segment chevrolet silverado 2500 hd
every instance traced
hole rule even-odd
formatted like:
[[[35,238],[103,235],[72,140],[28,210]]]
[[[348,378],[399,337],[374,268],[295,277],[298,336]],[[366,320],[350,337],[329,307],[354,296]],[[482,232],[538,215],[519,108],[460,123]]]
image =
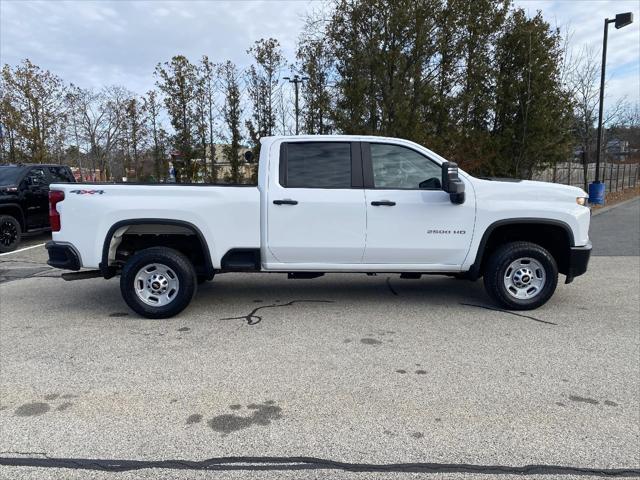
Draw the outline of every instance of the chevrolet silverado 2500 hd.
[[[427,148],[402,139],[360,136],[294,136],[262,139],[257,186],[241,186],[174,184],[144,185],[120,184],[51,184],[50,210],[53,240],[47,244],[50,266],[73,270],[96,268],[105,279],[119,274],[121,292],[127,304],[142,317],[165,318],[181,312],[194,296],[198,282],[210,280],[218,273],[243,271],[284,272],[292,278],[312,278],[328,272],[395,272],[414,279],[423,274],[453,275],[473,280],[483,277],[486,290],[497,304],[513,310],[533,309],[544,304],[555,291],[559,272],[566,276],[567,284],[586,271],[591,249],[588,233],[590,218],[585,192],[579,188],[532,181],[502,181],[472,177]]]

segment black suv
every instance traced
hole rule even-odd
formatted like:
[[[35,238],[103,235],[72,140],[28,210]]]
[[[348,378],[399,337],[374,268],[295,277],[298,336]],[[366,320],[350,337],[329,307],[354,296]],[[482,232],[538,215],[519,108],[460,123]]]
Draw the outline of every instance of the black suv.
[[[36,232],[49,230],[48,198],[49,184],[54,183],[75,182],[75,178],[68,166],[40,164],[34,165],[21,164],[19,165],[0,165],[0,253],[12,251],[17,247],[23,232]]]

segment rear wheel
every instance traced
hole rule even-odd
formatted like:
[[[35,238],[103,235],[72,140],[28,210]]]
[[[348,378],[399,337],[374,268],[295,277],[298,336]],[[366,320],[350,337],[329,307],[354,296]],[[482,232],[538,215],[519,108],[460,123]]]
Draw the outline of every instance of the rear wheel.
[[[503,307],[514,310],[525,310],[534,309],[546,303],[553,294],[557,285],[558,269],[554,258],[547,250],[536,244],[528,242],[512,242],[499,247],[490,257],[484,273],[484,279],[485,289],[492,298]]]
[[[137,313],[147,318],[169,318],[179,313],[186,308],[195,294],[196,290],[197,278],[193,265],[181,252],[165,247],[152,247],[140,251],[133,255],[125,265],[122,271],[120,282],[121,293],[126,303]]]
[[[6,253],[15,250],[19,243],[21,238],[21,233],[22,233],[20,224],[17,219],[10,215],[0,215],[0,253]]]

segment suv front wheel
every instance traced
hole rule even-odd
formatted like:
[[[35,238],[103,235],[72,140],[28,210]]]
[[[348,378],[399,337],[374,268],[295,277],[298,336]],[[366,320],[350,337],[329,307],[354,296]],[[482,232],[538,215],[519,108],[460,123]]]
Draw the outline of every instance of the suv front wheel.
[[[491,255],[487,263],[484,274],[484,283],[486,291],[500,305],[512,310],[529,310],[537,308],[546,303],[555,291],[557,285],[558,269],[555,259],[547,250],[536,244],[528,242],[512,242],[501,246]]]
[[[17,219],[10,215],[0,215],[0,253],[6,253],[15,250],[19,243],[21,238],[21,226]]]
[[[121,294],[129,307],[142,316],[156,319],[172,317],[186,308],[195,294],[197,286],[197,280],[196,273],[192,264],[186,256],[175,250],[164,247],[151,247],[138,252],[129,259],[122,270],[120,281]]]

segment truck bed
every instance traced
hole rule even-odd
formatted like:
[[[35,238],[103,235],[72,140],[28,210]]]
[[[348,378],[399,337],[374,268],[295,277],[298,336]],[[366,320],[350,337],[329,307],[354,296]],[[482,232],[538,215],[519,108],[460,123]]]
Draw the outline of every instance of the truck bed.
[[[221,256],[231,248],[260,248],[260,198],[257,186],[250,185],[166,184],[79,184],[52,184],[50,189],[63,191],[66,198],[56,206],[62,217],[60,232],[53,232],[53,241],[58,242],[72,242],[81,258],[83,267],[98,268],[102,256],[105,236],[114,224],[129,219],[156,219],[166,221],[188,222],[197,228],[206,239],[215,239],[215,243],[208,241],[209,252],[215,268],[219,267]]]

